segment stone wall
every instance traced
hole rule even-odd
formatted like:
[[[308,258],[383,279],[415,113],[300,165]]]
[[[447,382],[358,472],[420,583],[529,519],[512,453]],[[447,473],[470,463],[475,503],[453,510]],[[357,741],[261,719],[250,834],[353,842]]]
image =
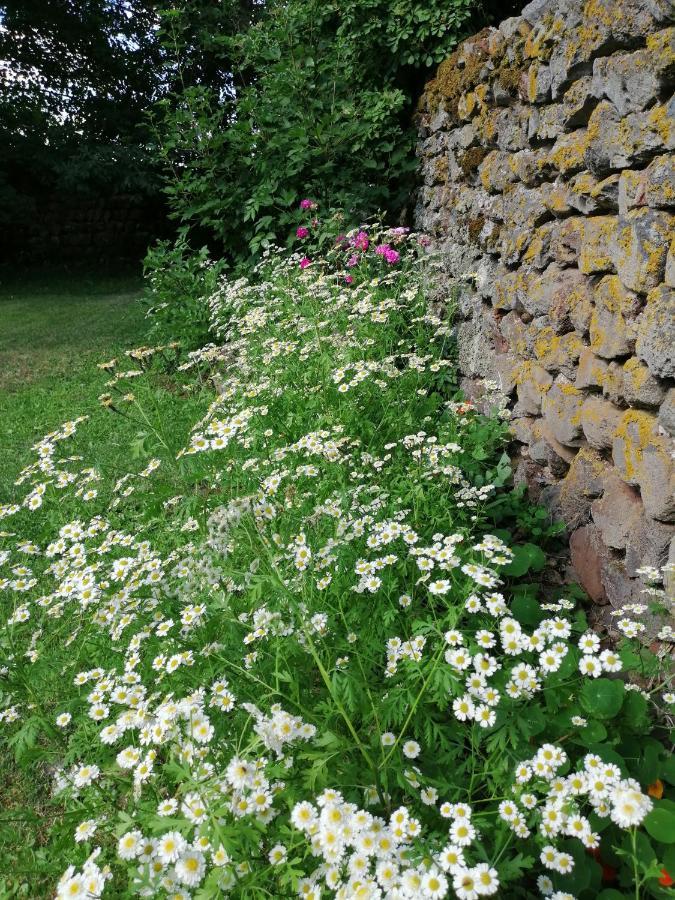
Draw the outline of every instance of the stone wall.
[[[476,398],[493,381],[509,399],[513,431],[520,446],[516,477],[567,523],[572,563],[582,584],[595,602],[615,607],[644,598],[639,567],[675,561],[675,505],[672,437],[675,433],[675,189],[674,6],[669,0],[535,0],[514,17],[465,41],[428,84],[420,105],[420,155],[424,182],[416,207],[417,226],[432,236],[451,282],[459,281],[459,355],[465,391]]]

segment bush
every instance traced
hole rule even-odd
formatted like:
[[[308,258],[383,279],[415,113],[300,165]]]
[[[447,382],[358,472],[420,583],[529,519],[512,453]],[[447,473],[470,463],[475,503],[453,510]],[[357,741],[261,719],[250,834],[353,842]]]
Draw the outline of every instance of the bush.
[[[167,240],[158,242],[148,250],[144,262],[144,273],[148,286],[146,293],[147,316],[150,321],[149,334],[151,340],[162,341],[179,337],[183,345],[189,349],[195,349],[208,339],[209,317],[207,300],[214,292],[225,269],[224,261],[211,261],[205,245],[195,252],[191,248],[183,234],[173,242]]]
[[[184,358],[173,377],[173,394],[192,405],[193,426],[186,436],[184,420],[159,420],[141,386],[167,349],[132,353],[136,369],[115,368],[104,403],[119,414],[143,416],[155,443],[109,478],[61,447],[82,423],[69,423],[38,443],[36,463],[22,475],[23,501],[0,511],[12,527],[3,537],[7,623],[0,636],[7,665],[2,677],[4,738],[24,765],[50,764],[59,816],[51,827],[48,855],[35,861],[58,880],[58,897],[93,896],[412,898],[501,896],[569,898],[662,897],[672,859],[675,807],[663,794],[675,773],[658,727],[665,696],[657,659],[633,639],[640,626],[625,614],[616,627],[628,636],[615,648],[602,644],[569,592],[544,602],[537,583],[546,555],[522,534],[523,512],[508,496],[510,471],[503,455],[507,427],[500,417],[486,418],[455,394],[451,329],[426,300],[431,272],[415,236],[374,226],[342,234],[326,254],[270,252],[250,276],[224,282],[209,300],[216,343]],[[321,240],[320,225],[300,240]]]
[[[470,27],[470,16],[480,8],[474,0],[412,0],[392,4],[383,0],[274,0],[254,9],[253,24],[232,26],[232,4],[223,4],[217,19],[197,0],[183,0],[163,12],[164,44],[182,75],[175,92],[160,103],[156,120],[161,156],[168,170],[167,192],[173,212],[182,223],[206,229],[219,240],[226,253],[244,259],[281,240],[294,220],[298,202],[306,190],[327,206],[350,208],[356,221],[381,209],[399,215],[409,198],[417,168],[414,156],[415,130],[412,121],[414,105],[431,66],[445,58]],[[229,76],[213,85],[206,77],[193,76],[193,69],[212,57],[221,61],[211,67]]]

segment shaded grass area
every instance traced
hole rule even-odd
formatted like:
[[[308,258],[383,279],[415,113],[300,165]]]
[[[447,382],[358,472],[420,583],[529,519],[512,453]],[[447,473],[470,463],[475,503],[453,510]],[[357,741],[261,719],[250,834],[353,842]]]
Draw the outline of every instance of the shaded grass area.
[[[135,428],[116,428],[99,405],[98,399],[107,377],[96,364],[144,342],[146,323],[140,302],[143,284],[138,276],[80,276],[0,280],[0,503],[22,496],[12,483],[23,466],[36,458],[30,447],[43,435],[78,415],[93,414],[78,441],[77,451],[102,467],[116,459],[127,449]],[[52,897],[54,885],[40,876],[47,834],[54,816],[59,815],[59,807],[50,801],[50,771],[44,761],[36,759],[29,770],[17,768],[10,751],[0,758],[0,897]]]
[[[12,482],[25,463],[32,459],[31,446],[46,433],[69,419],[92,412],[98,408],[98,395],[103,392],[106,375],[97,368],[97,363],[143,343],[145,331],[144,311],[139,301],[142,290],[141,278],[130,275],[97,277],[85,276],[38,278],[0,282],[0,501],[14,499]],[[92,449],[106,447],[105,434],[108,427],[105,417],[99,417],[89,436]]]

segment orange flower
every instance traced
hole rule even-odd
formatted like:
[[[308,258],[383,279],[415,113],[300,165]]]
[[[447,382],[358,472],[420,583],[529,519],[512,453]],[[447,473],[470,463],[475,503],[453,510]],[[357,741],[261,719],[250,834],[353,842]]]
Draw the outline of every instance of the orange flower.
[[[673,879],[665,868],[661,869],[662,876],[659,880],[659,884],[665,887],[670,887],[675,883]]]
[[[648,786],[647,791],[649,796],[653,797],[657,799],[661,799],[663,795],[664,789],[663,782],[657,778],[655,782]]]

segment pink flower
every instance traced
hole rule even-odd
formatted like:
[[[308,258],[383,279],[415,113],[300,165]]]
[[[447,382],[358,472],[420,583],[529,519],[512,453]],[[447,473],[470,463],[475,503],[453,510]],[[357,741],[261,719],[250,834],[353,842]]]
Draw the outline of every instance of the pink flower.
[[[352,245],[358,250],[366,251],[369,246],[369,239],[367,233],[360,231],[357,235],[352,241]]]
[[[352,284],[354,280],[352,276],[350,275],[346,275],[345,278],[345,282],[348,284]]]
[[[311,260],[308,257],[304,256],[300,261],[299,265],[301,269],[305,269],[306,268],[311,264]]]
[[[296,237],[301,239],[308,236],[309,232],[308,228],[303,226],[299,226],[296,231]]]
[[[375,254],[383,256],[391,249],[388,244],[380,244],[375,249]]]
[[[349,267],[353,267],[357,265],[358,265],[359,260],[355,253],[349,257],[349,258],[346,262],[346,266]]]
[[[384,257],[388,263],[393,264],[397,263],[400,259],[400,253],[392,248],[387,248],[384,253]]]
[[[314,208],[316,204],[310,199],[303,199],[300,203],[300,208],[304,210],[309,210]]]

